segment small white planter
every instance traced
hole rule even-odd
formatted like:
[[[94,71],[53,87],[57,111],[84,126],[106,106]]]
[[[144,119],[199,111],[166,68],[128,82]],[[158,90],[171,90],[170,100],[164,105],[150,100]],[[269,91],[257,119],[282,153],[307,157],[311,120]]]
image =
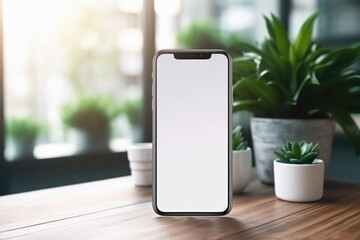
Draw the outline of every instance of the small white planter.
[[[249,147],[245,150],[234,150],[233,153],[233,169],[232,173],[233,189],[233,193],[239,193],[245,189],[248,185],[251,179],[252,157],[251,149]]]
[[[316,159],[313,164],[290,164],[278,162],[277,160],[274,160],[274,169],[275,191],[276,196],[280,199],[288,201],[299,202],[308,202],[315,201],[321,199],[323,195],[324,175],[324,160]]]
[[[128,159],[130,163],[130,167],[133,180],[135,185],[140,186],[152,186],[152,143],[137,143],[129,146],[127,154],[128,154]]]

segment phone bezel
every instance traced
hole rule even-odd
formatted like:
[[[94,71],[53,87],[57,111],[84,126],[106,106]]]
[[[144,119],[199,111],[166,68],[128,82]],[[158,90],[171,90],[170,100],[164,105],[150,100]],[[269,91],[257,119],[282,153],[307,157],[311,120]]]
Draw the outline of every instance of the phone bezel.
[[[165,50],[160,50],[154,55],[153,62],[152,85],[152,94],[153,136],[153,175],[153,196],[152,203],[154,211],[159,215],[164,216],[222,216],[228,214],[232,208],[232,57],[225,50],[217,49],[179,49],[175,50],[171,49],[163,49]],[[157,153],[157,104],[157,68],[156,66],[158,57],[163,54],[174,54],[174,57],[178,59],[210,59],[212,54],[222,54],[226,56],[228,60],[228,144],[228,206],[224,211],[220,212],[162,212],[157,206],[157,163],[156,159]]]

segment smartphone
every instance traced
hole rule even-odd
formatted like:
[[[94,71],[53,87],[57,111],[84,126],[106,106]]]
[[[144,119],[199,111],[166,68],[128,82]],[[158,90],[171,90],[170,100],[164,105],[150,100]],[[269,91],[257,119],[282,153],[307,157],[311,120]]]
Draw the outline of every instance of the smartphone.
[[[232,205],[231,169],[232,157],[232,136],[231,132],[232,120],[232,61],[230,56],[225,50],[161,50],[154,55],[153,68],[153,204],[154,211],[160,215],[171,216],[199,216],[224,215],[230,212]]]

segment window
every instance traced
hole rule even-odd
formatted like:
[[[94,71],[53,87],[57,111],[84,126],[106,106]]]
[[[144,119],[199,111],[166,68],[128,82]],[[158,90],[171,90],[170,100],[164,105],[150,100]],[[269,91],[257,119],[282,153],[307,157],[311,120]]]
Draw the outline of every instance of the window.
[[[311,14],[316,11],[320,13],[315,30],[315,37],[322,43],[329,46],[347,44],[360,40],[360,30],[357,25],[360,21],[360,15],[358,14],[360,10],[360,2],[352,0],[339,1],[333,0],[320,0],[316,1],[308,0],[304,1],[294,0],[291,3],[291,11],[289,12],[290,28],[290,36],[294,38],[303,21]]]
[[[3,0],[1,4],[1,38],[3,45],[1,72],[3,79],[0,83],[1,111],[2,116],[1,120],[2,134],[0,142],[2,152],[0,156],[0,195],[119,176],[131,174],[125,151],[129,142],[151,140],[151,110],[145,106],[151,102],[151,64],[143,64],[144,60],[150,63],[154,50],[150,43],[151,28],[151,13],[148,6],[152,1],[135,0],[131,1],[115,0],[104,1],[86,0],[36,0],[32,1],[18,0]]]
[[[131,141],[138,141],[141,137],[140,115],[143,94],[141,80],[143,39],[142,24],[142,0],[133,1],[115,0],[106,1],[74,0],[3,0],[4,81],[4,107],[6,126],[6,147],[5,156],[8,161],[27,159],[33,156],[37,159],[59,157],[93,152],[124,151]]]

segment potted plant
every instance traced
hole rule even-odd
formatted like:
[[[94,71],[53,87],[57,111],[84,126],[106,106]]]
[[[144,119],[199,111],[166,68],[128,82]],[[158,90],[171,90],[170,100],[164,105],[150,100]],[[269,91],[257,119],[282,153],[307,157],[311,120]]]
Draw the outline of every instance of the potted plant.
[[[319,154],[318,144],[308,143],[305,140],[300,142],[289,142],[283,146],[280,150],[273,152],[279,158],[273,161],[274,167],[275,193],[278,198],[286,201],[305,202],[315,201],[321,199],[323,195],[324,171],[324,162],[320,159],[316,159]]]
[[[245,53],[240,57],[234,59],[233,64],[234,85],[233,90],[234,97],[233,108],[234,112],[246,110],[253,113],[255,117],[251,119],[251,127],[254,151],[258,175],[261,181],[267,183],[273,184],[273,166],[272,161],[274,157],[273,151],[288,141],[298,141],[304,139],[308,141],[319,143],[320,157],[327,167],[330,157],[335,121],[341,126],[351,143],[356,153],[360,154],[360,130],[350,114],[360,112],[360,91],[358,87],[360,83],[360,75],[358,70],[352,69],[351,65],[360,58],[360,44],[355,44],[333,49],[325,49],[312,42],[312,30],[317,14],[313,14],[303,24],[294,42],[290,42],[285,30],[279,19],[273,15],[265,18],[267,29],[269,35],[259,47],[248,43],[239,44],[242,52],[245,48]]]
[[[38,135],[44,131],[44,127],[39,123],[35,120],[31,118],[12,118],[6,122],[6,132],[13,146],[14,152],[13,159],[20,159],[33,158],[33,153],[36,142]]]
[[[141,136],[140,128],[141,124],[141,111],[140,113],[142,102],[142,98],[135,98],[137,99],[128,100],[123,103],[120,108],[119,112],[124,114],[126,117],[132,129],[132,139],[135,141],[139,140]]]
[[[62,113],[63,117],[63,121],[66,127],[70,127],[72,136],[71,137],[77,148],[78,152],[89,152],[108,151],[109,149],[108,144],[110,133],[111,122],[117,114],[116,107],[114,101],[107,97],[83,97],[78,100],[78,102],[70,104],[71,103],[64,105]]]
[[[233,50],[229,46],[242,42],[242,38],[237,35],[233,33],[221,32],[214,22],[210,21],[198,20],[193,22],[186,28],[181,31],[180,32],[177,37],[178,46],[182,48],[205,49],[226,49],[231,54],[236,53],[231,51]],[[236,52],[241,51],[241,49],[237,47]]]
[[[232,135],[233,141],[233,146],[232,144],[233,150],[233,165],[232,169],[233,193],[239,193],[245,189],[248,185],[251,179],[252,157],[251,149],[248,147],[247,143],[244,139],[241,126],[237,126],[233,131]]]

